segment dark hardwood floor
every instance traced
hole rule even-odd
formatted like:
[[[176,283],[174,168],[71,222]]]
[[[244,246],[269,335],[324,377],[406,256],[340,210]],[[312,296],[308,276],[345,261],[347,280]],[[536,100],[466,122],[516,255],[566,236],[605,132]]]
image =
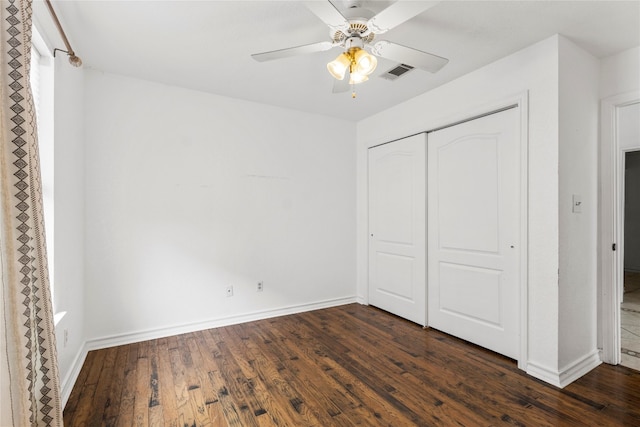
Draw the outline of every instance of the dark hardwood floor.
[[[517,369],[514,361],[437,331],[423,328],[377,309],[355,304],[175,336],[90,352],[64,411],[65,426],[354,426],[626,426],[640,426],[640,373],[620,366],[602,365],[562,390],[536,380]]]

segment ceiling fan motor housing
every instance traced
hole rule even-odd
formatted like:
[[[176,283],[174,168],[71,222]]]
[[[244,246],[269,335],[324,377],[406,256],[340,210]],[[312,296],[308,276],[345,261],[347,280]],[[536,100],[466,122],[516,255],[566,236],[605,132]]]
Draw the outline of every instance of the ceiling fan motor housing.
[[[367,24],[368,20],[367,18],[359,17],[348,18],[349,26],[347,30],[347,34],[341,30],[330,31],[330,35],[333,41],[339,45],[346,46],[345,42],[351,38],[355,38],[356,37],[362,39],[363,44],[367,44],[374,40],[375,34],[371,32]]]

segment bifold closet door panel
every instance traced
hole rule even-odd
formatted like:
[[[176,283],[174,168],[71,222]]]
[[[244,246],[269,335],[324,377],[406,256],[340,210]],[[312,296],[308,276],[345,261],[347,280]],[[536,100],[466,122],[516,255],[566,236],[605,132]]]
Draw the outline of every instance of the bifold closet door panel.
[[[426,244],[425,240],[426,224],[426,158],[425,133],[413,136],[369,149],[368,157],[369,239],[369,303],[375,306],[422,325],[426,325]]]
[[[520,248],[520,149],[519,108],[512,108],[428,134],[428,192],[428,322],[430,326],[516,359],[519,354],[520,275],[519,270]]]

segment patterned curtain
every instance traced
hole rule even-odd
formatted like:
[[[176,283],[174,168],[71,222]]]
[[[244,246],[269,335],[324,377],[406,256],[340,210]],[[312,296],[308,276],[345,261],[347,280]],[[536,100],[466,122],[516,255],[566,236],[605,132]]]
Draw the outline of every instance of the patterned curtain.
[[[46,257],[39,159],[34,107],[29,83],[32,13],[31,0],[2,0],[0,15],[1,22],[0,125],[0,170],[1,202],[0,219],[0,255],[2,279],[2,372],[2,410],[11,412],[2,414],[1,422],[11,422],[13,426],[62,426],[60,391],[52,308]]]

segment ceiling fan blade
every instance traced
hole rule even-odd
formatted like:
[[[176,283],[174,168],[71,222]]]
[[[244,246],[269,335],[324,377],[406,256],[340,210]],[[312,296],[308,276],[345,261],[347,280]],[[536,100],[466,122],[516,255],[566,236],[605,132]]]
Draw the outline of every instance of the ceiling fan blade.
[[[439,3],[438,1],[406,1],[398,0],[369,20],[367,25],[371,32],[377,34],[381,34],[397,26],[421,13]]]
[[[308,54],[317,52],[326,51],[332,48],[334,44],[330,42],[320,42],[306,45],[289,48],[254,54],[251,55],[254,60],[261,62],[278,59],[300,55]]]
[[[449,60],[435,55],[384,40],[381,40],[373,45],[371,49],[373,54],[381,57],[413,66],[424,70],[433,73],[437,72],[449,62]]]
[[[348,29],[350,25],[348,21],[329,0],[315,1],[306,2],[306,7],[333,30],[335,31],[339,30],[344,32]]]
[[[349,83],[350,80],[349,71],[347,70],[345,77],[341,80],[334,79],[332,93],[343,93],[349,91],[351,86]]]

